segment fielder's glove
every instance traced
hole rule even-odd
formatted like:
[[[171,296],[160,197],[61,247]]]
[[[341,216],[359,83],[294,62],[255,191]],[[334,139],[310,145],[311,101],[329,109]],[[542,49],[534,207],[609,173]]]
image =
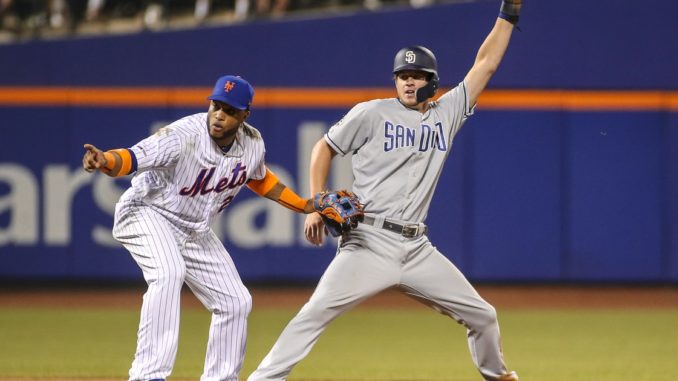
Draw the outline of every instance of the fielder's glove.
[[[358,223],[363,221],[364,215],[363,208],[358,198],[352,192],[345,190],[329,191],[320,192],[314,196],[314,208],[321,216],[327,229],[332,236],[337,237],[357,227]]]

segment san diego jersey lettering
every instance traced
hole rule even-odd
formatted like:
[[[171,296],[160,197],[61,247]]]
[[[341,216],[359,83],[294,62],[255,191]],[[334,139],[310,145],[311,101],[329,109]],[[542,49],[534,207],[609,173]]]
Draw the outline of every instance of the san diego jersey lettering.
[[[424,124],[420,125],[418,129],[406,127],[399,124],[395,125],[387,120],[384,124],[384,152],[386,152],[403,147],[418,147],[418,151],[426,151],[429,149],[437,149],[441,151],[447,151],[447,146],[446,139],[441,122],[436,123],[434,127]]]
[[[360,199],[365,201],[365,211],[415,223],[424,221],[444,163],[451,150],[453,138],[473,111],[468,102],[465,86],[463,82],[430,104],[429,109],[424,113],[404,107],[396,98],[374,100],[358,104],[349,111],[340,122],[331,127],[325,137],[328,144],[341,155],[352,153],[354,182],[353,190]]]

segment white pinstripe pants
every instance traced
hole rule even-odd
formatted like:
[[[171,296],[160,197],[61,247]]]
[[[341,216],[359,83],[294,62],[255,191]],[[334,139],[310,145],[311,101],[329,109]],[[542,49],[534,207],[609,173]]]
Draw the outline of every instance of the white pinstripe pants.
[[[148,288],[143,298],[136,353],[129,374],[129,381],[137,380],[166,379],[171,373],[176,357],[179,333],[180,299],[182,284],[186,283],[201,302],[212,314],[211,324],[202,381],[223,380],[237,380],[245,354],[247,327],[247,318],[252,308],[252,298],[241,280],[229,254],[213,232],[186,237],[165,218],[147,206],[125,207],[121,214],[117,207],[113,235],[128,250],[143,272]]]

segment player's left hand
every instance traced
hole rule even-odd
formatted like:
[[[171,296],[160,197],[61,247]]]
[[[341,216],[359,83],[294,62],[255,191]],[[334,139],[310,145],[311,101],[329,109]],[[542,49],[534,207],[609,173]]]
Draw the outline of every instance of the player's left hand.
[[[330,191],[320,192],[314,196],[313,203],[314,208],[321,216],[326,227],[331,235],[337,237],[357,227],[358,223],[363,221],[364,215],[363,208],[359,200],[355,194],[346,190],[341,190],[337,191]]]
[[[90,173],[106,165],[106,160],[103,152],[93,145],[89,144],[84,144],[85,152],[82,162],[85,170]]]

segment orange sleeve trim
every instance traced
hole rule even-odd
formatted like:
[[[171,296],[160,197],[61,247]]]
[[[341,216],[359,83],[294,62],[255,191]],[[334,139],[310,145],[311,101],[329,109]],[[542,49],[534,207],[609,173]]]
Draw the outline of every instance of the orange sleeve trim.
[[[247,183],[248,188],[263,197],[280,181],[275,174],[267,168],[266,173],[263,179],[257,180],[252,180]]]
[[[303,213],[305,209],[306,204],[308,203],[308,199],[303,199],[288,187],[285,187],[282,191],[278,202],[282,205],[288,208],[297,212]]]
[[[133,159],[129,150],[125,149],[115,149],[104,152],[104,156],[106,160],[106,165],[100,170],[111,176],[116,177],[127,175],[132,172],[133,164]]]
[[[119,154],[119,155],[121,159],[121,167],[120,171],[118,175],[122,176],[126,175],[130,173],[132,168],[132,157],[128,149],[115,149],[114,151]]]

